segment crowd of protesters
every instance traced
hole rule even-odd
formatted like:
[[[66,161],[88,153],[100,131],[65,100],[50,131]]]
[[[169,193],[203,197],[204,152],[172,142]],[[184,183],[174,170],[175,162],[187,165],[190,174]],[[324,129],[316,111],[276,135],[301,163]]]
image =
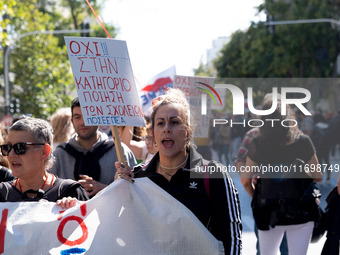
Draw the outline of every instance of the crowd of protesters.
[[[295,116],[298,126],[302,132],[310,137],[316,149],[318,158],[320,163],[329,164],[329,160],[330,156],[334,156],[338,147],[340,144],[340,132],[338,132],[340,125],[340,111],[334,113],[329,111],[324,113],[320,110],[316,111],[312,116],[306,116],[301,112],[297,110]],[[228,124],[217,124],[215,128],[210,128],[211,138],[210,137],[211,144],[210,148],[216,155],[215,159],[225,164],[233,164],[236,159],[237,162],[237,154],[241,144],[241,142],[247,132],[253,128],[247,125],[247,118],[238,115],[237,119],[237,123],[245,123],[245,125],[241,124],[236,124],[231,126]],[[214,114],[214,118],[219,118],[226,119],[230,124],[231,117],[231,113],[224,115],[218,112]],[[327,173],[325,183],[329,184],[330,177]]]
[[[290,152],[293,145],[298,147],[299,158],[309,161],[315,158],[313,164],[323,164],[330,167],[330,157],[336,155],[340,141],[340,112],[323,114],[319,109],[311,116],[306,116],[299,111],[295,111],[295,118],[298,124],[294,132],[290,130],[281,131],[285,147],[280,146],[280,140],[277,147],[262,146],[260,141],[275,141],[275,130],[272,137],[261,139],[265,129],[239,125],[217,125],[215,129],[210,127],[209,139],[203,143],[200,139],[193,139],[185,105],[182,96],[171,91],[169,95],[161,98],[151,118],[146,120],[147,128],[120,127],[119,132],[126,162],[116,163],[118,159],[110,132],[101,132],[99,126],[85,127],[78,97],[73,101],[71,107],[59,109],[50,119],[50,124],[43,120],[24,116],[16,119],[8,130],[2,128],[0,139],[1,146],[0,165],[0,201],[38,201],[42,199],[54,201],[66,208],[74,205],[75,199],[84,200],[91,198],[119,177],[131,181],[133,177],[148,177],[180,201],[189,207],[216,238],[222,241],[228,251],[233,250],[236,255],[241,247],[241,224],[237,192],[229,176],[222,176],[231,186],[226,189],[234,192],[216,200],[216,208],[211,208],[211,204],[204,196],[195,202],[184,193],[173,192],[168,186],[163,184],[163,179],[170,183],[178,177],[182,178],[179,183],[173,182],[174,187],[181,189],[181,182],[188,177],[185,173],[186,169],[190,171],[190,163],[198,157],[202,160],[201,164],[214,158],[224,165],[233,165],[239,170],[241,166],[268,163],[266,156],[276,150],[278,155],[283,148]],[[300,221],[292,221],[281,218],[273,225],[260,226],[260,234],[257,254],[269,254],[280,246],[281,254],[287,254],[294,249],[306,252],[313,227],[313,216]],[[169,112],[173,112],[178,125],[182,125],[186,133],[182,148],[178,148],[180,154],[168,155],[167,149],[182,136],[182,130],[178,131],[179,137],[161,139],[157,142],[154,135],[161,135],[160,126],[154,126],[161,120],[169,133],[175,130],[174,118],[168,116]],[[335,247],[339,240],[339,228],[335,229],[332,224],[328,224],[327,241],[322,254],[339,254],[339,246]],[[241,182],[249,194],[253,197],[257,194],[256,186],[257,180],[252,176],[241,176]],[[338,193],[334,193],[328,208],[332,208],[332,213],[328,215],[332,221],[338,216],[339,208],[340,180],[338,186]],[[65,180],[74,180],[66,183],[71,187],[67,192],[49,197],[49,193],[53,186],[57,186]],[[225,114],[218,113],[218,117],[234,121],[240,123],[245,120],[243,116],[233,116],[229,113]],[[330,186],[332,171],[325,171],[323,183]],[[232,234],[230,229],[220,229],[224,222],[226,227],[233,223],[238,231]],[[221,208],[224,203],[226,212],[214,213],[209,216],[213,209]],[[236,213],[235,218],[222,218],[232,209]],[[5,199],[2,190],[11,191],[10,199]],[[183,163],[176,168],[163,167],[166,164],[173,166],[177,161]],[[306,225],[303,233],[297,231],[294,226]],[[208,208],[203,214],[197,209],[204,205]],[[321,181],[322,176],[312,177],[317,181]],[[218,181],[214,181],[214,189],[220,185]],[[256,222],[255,229],[257,233],[260,222]],[[299,242],[304,235],[304,246]],[[230,199],[234,199],[233,208],[231,208]],[[309,149],[300,147],[307,143]],[[158,107],[161,116],[157,118]],[[199,145],[195,149],[194,140]],[[280,226],[280,232],[274,231]],[[35,155],[36,161],[30,160]],[[32,164],[40,167],[31,168]],[[267,220],[274,220],[269,215]],[[293,237],[296,232],[299,238]],[[33,178],[36,182],[28,182]],[[267,213],[274,212],[272,208]],[[262,149],[266,147],[267,153]]]
[[[56,202],[62,209],[74,206],[77,200],[86,200],[93,197],[119,177],[147,177],[189,208],[192,212],[219,242],[219,251],[224,250],[224,254],[241,254],[241,222],[240,205],[237,191],[230,176],[226,173],[215,173],[213,178],[203,177],[203,173],[196,171],[196,166],[202,167],[206,164],[221,164],[205,160],[196,150],[192,143],[193,137],[193,128],[190,124],[190,107],[185,95],[179,90],[170,90],[155,103],[150,123],[144,133],[135,134],[129,126],[120,128],[121,139],[127,144],[122,143],[125,161],[119,163],[114,140],[104,133],[100,131],[98,126],[85,126],[78,97],[74,99],[71,106],[71,116],[68,111],[60,110],[52,117],[51,124],[44,120],[36,118],[23,116],[10,126],[0,147],[2,155],[9,159],[9,169],[4,169],[3,181],[0,185],[0,201],[4,202],[37,201],[49,201]],[[148,167],[141,171],[141,165],[137,165],[136,158],[140,159]],[[131,169],[139,169],[128,175],[123,172]],[[193,183],[199,183],[199,187],[206,187],[206,190],[195,187]],[[55,129],[54,132],[58,139],[54,140],[52,125]],[[133,137],[137,137],[139,141],[132,142]],[[197,188],[188,190],[188,185]],[[59,144],[54,148],[53,141]],[[71,122],[74,129],[68,127]],[[196,176],[193,182],[192,176]]]
[[[268,132],[264,133],[265,127],[253,128],[245,134],[237,155],[234,162],[235,166],[238,170],[244,165],[255,164],[252,159],[263,161],[260,163],[265,164],[269,162],[275,163],[275,160],[284,161],[293,153],[301,154],[298,158],[303,158],[307,151],[315,152],[313,165],[320,165],[324,166],[325,171],[322,171],[325,176],[323,183],[330,187],[330,178],[338,178],[338,172],[334,171],[334,167],[330,161],[330,156],[335,156],[337,146],[340,142],[339,136],[340,120],[340,111],[334,116],[328,112],[325,116],[321,111],[317,111],[313,116],[306,116],[299,111],[295,111],[295,116],[289,118],[295,118],[298,124],[297,129],[300,134],[293,140],[285,145],[284,142],[275,149],[275,140],[279,137],[281,132],[271,127],[269,130],[272,137],[268,136]],[[258,224],[263,230],[265,222],[274,220],[274,224],[269,224],[269,229],[261,231],[260,242],[263,237],[262,246],[257,242],[257,255],[262,254],[272,254],[277,252],[281,240],[280,250],[280,254],[306,254],[309,240],[313,237],[310,227],[307,235],[307,228],[302,227],[303,224],[299,224],[297,236],[294,236],[294,228],[295,224],[302,220],[305,222],[308,218],[305,212],[302,218],[295,214],[302,210],[311,210],[320,203],[318,197],[312,195],[309,200],[301,199],[306,197],[307,192],[302,192],[299,198],[295,199],[296,205],[292,205],[295,198],[291,197],[288,203],[281,204],[285,199],[284,194],[292,192],[294,184],[285,180],[284,186],[280,186],[277,178],[272,186],[268,185],[271,180],[264,179],[264,176],[254,176],[250,178],[241,175],[241,182],[248,192],[248,187],[254,187],[248,193],[253,197],[251,205],[255,222],[255,233],[258,238]],[[323,231],[327,229],[327,238],[321,254],[339,254],[339,247],[340,227],[339,223],[340,201],[340,177],[336,187],[328,194],[323,194],[327,202],[326,213],[320,214],[320,211],[314,210],[316,217],[315,224],[322,222]],[[276,190],[281,191],[280,200],[280,205],[267,199],[264,190],[267,190],[267,197],[273,198]],[[293,146],[297,147],[301,139],[297,137],[303,137],[310,141],[311,146],[304,145],[297,150],[293,149]],[[305,183],[300,180],[293,180],[297,187],[306,187]],[[287,221],[287,213],[282,212],[289,210],[294,210],[294,214],[290,213]],[[294,253],[294,249],[302,249],[304,245],[305,251]],[[314,188],[314,190],[318,190],[314,183],[306,182]],[[303,209],[307,202],[315,200],[311,204]],[[302,236],[308,237],[305,241],[301,241]],[[272,203],[265,205],[264,201],[269,201]],[[287,135],[289,135],[289,128],[286,127]],[[318,177],[315,181],[320,181],[322,177]],[[267,145],[260,142],[267,140]],[[302,188],[296,190],[295,195]],[[279,118],[282,116],[278,115],[274,118]],[[249,152],[249,146],[253,147]],[[287,234],[290,239],[287,241]],[[290,208],[287,206],[291,203]],[[262,154],[262,158],[258,156]]]
[[[339,175],[336,169],[340,163],[331,159],[339,156],[340,144],[340,111],[336,112],[324,112],[318,110],[310,116],[306,116],[300,110],[295,110],[290,117],[296,120],[297,128],[304,138],[309,140],[314,152],[314,156],[317,160],[313,164],[322,168],[323,176],[318,178],[319,183],[317,185],[324,185],[324,190],[330,190],[332,187],[331,179],[337,179]],[[221,162],[226,165],[233,165],[239,171],[241,167],[246,166],[246,160],[249,155],[248,148],[252,140],[260,135],[260,128],[253,128],[239,124],[233,125],[229,125],[233,119],[230,114],[224,115],[220,113],[216,113],[214,117],[228,120],[228,127],[221,128],[227,124],[217,124],[215,128],[210,128],[212,158]],[[327,235],[327,241],[323,249],[322,254],[339,254],[339,245],[340,229],[338,216],[340,205],[337,206],[340,200],[339,196],[333,196],[332,203],[327,191],[327,194],[322,194],[322,198],[327,201],[327,216],[322,216],[329,219],[327,226],[328,230]],[[290,250],[303,247],[301,240],[301,233],[298,234],[300,238],[295,238],[293,232],[289,230],[291,240],[287,242],[287,230],[284,229],[279,236],[279,240],[283,242],[265,241],[263,242],[268,245],[261,244],[264,252],[260,253],[260,245],[257,241],[257,255],[262,254],[271,254],[270,251],[275,244],[275,250],[280,250],[280,254],[290,254],[287,246],[291,246]],[[274,149],[267,151],[264,158],[267,164],[271,154]],[[304,249],[308,248],[308,238],[311,233],[309,228],[308,233],[305,232],[307,239],[303,243],[305,244]],[[300,146],[297,153],[306,153],[308,147]],[[237,117],[237,123],[247,123],[247,118]],[[285,154],[282,146],[278,150],[287,156],[291,149],[291,145]],[[255,223],[255,232],[257,237],[258,228]],[[274,137],[268,140],[272,145]],[[273,238],[274,235],[270,231],[269,237]],[[263,237],[265,235],[267,231],[261,231]],[[261,146],[258,150],[262,151],[265,149]],[[241,178],[241,183],[244,184],[245,179]],[[234,144],[237,149],[237,154],[235,154]],[[255,178],[252,185],[256,185],[256,178]],[[298,242],[294,246],[294,240]],[[256,119],[262,119],[257,116]],[[280,231],[282,230],[282,226],[280,226]],[[228,139],[224,138],[228,135]],[[253,191],[251,195],[253,198]],[[268,248],[270,243],[270,249]]]

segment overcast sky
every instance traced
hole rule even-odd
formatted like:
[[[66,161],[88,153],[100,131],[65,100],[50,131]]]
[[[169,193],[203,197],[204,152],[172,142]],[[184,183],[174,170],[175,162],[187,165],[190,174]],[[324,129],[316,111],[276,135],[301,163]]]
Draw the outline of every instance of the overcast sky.
[[[212,48],[212,41],[221,36],[229,36],[234,32],[240,29],[243,30],[247,29],[252,21],[264,20],[264,16],[260,17],[256,14],[257,12],[256,7],[265,1],[262,0],[170,0],[107,0],[105,6],[102,18],[105,21],[119,27],[120,31],[117,39],[126,40],[134,74],[142,86],[143,86],[155,75],[174,65],[176,66],[176,74],[181,75],[193,75],[192,70],[198,67],[201,60],[205,63],[207,49]]]

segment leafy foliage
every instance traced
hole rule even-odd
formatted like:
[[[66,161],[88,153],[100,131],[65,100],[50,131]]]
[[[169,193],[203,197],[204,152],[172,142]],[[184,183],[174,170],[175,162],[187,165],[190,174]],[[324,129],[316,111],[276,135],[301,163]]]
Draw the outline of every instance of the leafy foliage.
[[[72,99],[70,95],[75,93],[75,88],[69,62],[64,40],[64,34],[56,35],[39,34],[40,31],[66,30],[81,29],[81,24],[86,16],[92,14],[85,1],[81,0],[65,0],[60,2],[53,0],[32,0],[28,1],[6,0],[6,4],[0,2],[0,12],[2,16],[0,23],[3,33],[0,33],[1,42],[4,47],[11,46],[10,62],[11,80],[10,86],[11,92],[11,98],[18,98],[20,102],[21,113],[28,114],[46,119],[60,107],[69,106]],[[95,31],[91,36],[102,37],[106,37],[105,31],[93,20],[94,25],[90,27]],[[115,26],[104,24],[112,37],[116,36],[117,31]],[[97,1],[93,0],[91,2],[98,14],[101,8]],[[79,36],[79,34],[68,34],[68,36]],[[2,69],[3,59],[1,59],[0,70]],[[64,13],[71,13],[66,17]],[[30,32],[34,33],[31,35],[26,35]],[[87,14],[83,12],[86,10]]]
[[[193,69],[194,75],[197,76],[207,77],[211,77],[213,76],[213,72],[212,68],[211,68],[208,66],[203,64],[203,63],[201,60],[199,67],[197,69]]]
[[[287,25],[275,25],[275,34],[268,34],[264,22],[252,23],[246,32],[238,31],[234,33],[230,42],[223,48],[221,56],[215,62],[215,66],[219,77],[289,77],[334,77],[336,60],[339,53],[339,32],[337,28],[328,23],[301,24]],[[279,0],[266,0],[265,3],[258,7],[259,12],[264,12],[275,17],[275,20],[289,20],[312,19],[326,18],[338,20],[340,1],[306,0],[297,0],[293,1]]]

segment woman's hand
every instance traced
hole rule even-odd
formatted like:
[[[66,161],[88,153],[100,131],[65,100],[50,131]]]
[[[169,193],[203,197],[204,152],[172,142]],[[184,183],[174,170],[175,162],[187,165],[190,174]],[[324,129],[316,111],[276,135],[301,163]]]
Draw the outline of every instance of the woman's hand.
[[[116,161],[115,166],[117,170],[117,171],[115,175],[115,180],[118,180],[116,179],[121,178],[126,180],[132,183],[134,183],[134,180],[132,178],[135,176],[128,165],[126,166],[122,163],[121,162],[117,162]]]
[[[62,209],[68,209],[75,206],[78,200],[76,198],[68,197],[63,197],[62,199],[58,200],[57,199],[56,205],[61,206]]]

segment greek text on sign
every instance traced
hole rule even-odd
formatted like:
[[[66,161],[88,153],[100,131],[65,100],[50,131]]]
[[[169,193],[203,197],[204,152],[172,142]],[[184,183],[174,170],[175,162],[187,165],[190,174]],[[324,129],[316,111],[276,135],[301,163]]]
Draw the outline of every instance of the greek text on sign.
[[[85,125],[90,126],[104,125],[125,126],[145,126],[144,121],[143,114],[135,84],[126,42],[118,40],[99,38],[73,37],[65,37],[65,40],[74,78],[75,83],[81,107]]]
[[[210,115],[210,97],[206,97],[207,92],[210,93],[209,90],[213,89],[214,85],[214,78],[208,77],[198,77],[182,76],[176,75],[174,81],[174,87],[182,90],[185,94],[188,100],[192,111],[191,122],[192,120],[195,127],[194,132],[194,138],[207,138],[209,133]],[[201,115],[202,98],[206,99],[205,100],[204,105],[207,105],[206,110],[209,114]]]

